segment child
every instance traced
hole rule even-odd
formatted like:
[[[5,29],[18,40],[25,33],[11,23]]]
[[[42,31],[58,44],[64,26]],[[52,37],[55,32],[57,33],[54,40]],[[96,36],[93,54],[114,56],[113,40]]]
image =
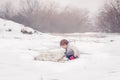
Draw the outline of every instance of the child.
[[[60,41],[60,46],[65,49],[65,52],[63,56],[59,59],[57,60],[59,61],[63,59],[65,57],[69,60],[73,60],[77,58],[79,58],[79,51],[74,47],[70,45],[69,46],[69,41],[65,39],[64,39]]]

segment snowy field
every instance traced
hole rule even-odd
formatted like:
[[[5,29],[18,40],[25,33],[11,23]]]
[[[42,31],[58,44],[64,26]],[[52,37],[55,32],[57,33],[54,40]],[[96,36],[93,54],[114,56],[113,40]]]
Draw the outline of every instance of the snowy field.
[[[120,34],[116,34],[96,33],[82,33],[62,34],[52,34],[46,33],[36,32],[32,29],[19,24],[13,22],[0,19],[0,80],[120,80]],[[59,41],[64,38],[68,39],[71,43],[72,44],[77,46],[81,53],[80,55],[80,59],[69,61],[62,63],[58,62],[46,61],[35,61],[34,58],[36,56],[43,53],[56,53],[61,54],[65,51],[59,47]],[[34,34],[23,34],[21,31],[23,28],[29,32],[31,32]]]

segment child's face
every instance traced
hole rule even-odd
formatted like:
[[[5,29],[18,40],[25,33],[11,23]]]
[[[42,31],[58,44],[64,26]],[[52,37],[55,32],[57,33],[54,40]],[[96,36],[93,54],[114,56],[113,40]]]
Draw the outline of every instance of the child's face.
[[[67,49],[68,45],[61,45],[62,48]]]

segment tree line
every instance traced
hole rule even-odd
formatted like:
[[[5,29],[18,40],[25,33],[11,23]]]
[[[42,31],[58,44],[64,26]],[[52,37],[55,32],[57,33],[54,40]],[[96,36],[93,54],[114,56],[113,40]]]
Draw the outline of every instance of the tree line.
[[[55,32],[59,33],[76,32],[90,32],[94,31],[105,32],[120,32],[120,0],[109,0],[109,2],[104,5],[99,11],[99,12],[95,18],[94,23],[95,21],[95,25],[93,27],[93,24],[89,16],[89,11],[84,9],[77,8],[68,6],[64,8],[60,8],[60,7],[57,3],[53,2],[46,2],[46,4],[42,3],[42,0],[21,0],[20,3],[19,9],[15,9],[15,7],[12,3],[8,2],[1,7],[0,12],[0,17],[6,19],[14,21],[18,23],[23,24],[30,27],[40,31],[43,32]]]

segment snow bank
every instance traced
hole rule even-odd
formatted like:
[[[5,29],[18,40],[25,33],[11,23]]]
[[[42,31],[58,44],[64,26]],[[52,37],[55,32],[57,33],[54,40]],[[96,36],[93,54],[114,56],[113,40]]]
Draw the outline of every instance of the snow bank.
[[[16,23],[11,21],[0,19],[0,37],[1,45],[2,45],[4,46],[0,46],[2,49],[5,46],[7,49],[12,50],[26,50],[35,52],[39,54],[42,54],[47,53],[49,56],[53,54],[50,53],[56,54],[59,53],[51,50],[58,49],[59,49],[59,45],[57,44],[52,44],[54,43],[58,43],[60,41],[61,37],[52,36],[52,35],[44,33],[39,32],[31,28],[25,26],[21,24]],[[49,60],[50,60],[54,61],[53,60],[49,58]],[[34,56],[32,56],[33,58],[34,60]],[[47,57],[42,57],[45,58]],[[32,55],[34,55],[33,53]]]
[[[6,35],[8,33],[9,34],[13,34],[11,35],[15,34],[19,35],[17,34],[23,34],[24,32],[24,35],[26,31],[26,34],[32,34],[37,32],[37,31],[32,29],[32,28],[24,26],[24,25],[16,23],[11,21],[0,19],[0,33],[3,33],[3,31]],[[40,33],[40,32],[39,31],[39,33]]]

